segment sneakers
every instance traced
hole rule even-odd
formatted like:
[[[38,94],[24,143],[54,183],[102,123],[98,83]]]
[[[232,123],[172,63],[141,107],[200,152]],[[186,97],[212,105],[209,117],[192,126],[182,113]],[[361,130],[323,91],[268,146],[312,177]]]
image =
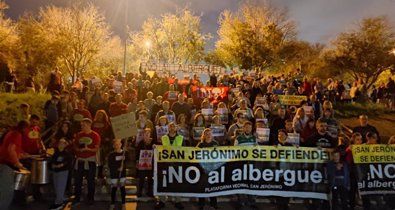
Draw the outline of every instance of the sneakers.
[[[179,210],[183,210],[184,208],[184,206],[180,203],[176,203],[174,204],[175,208],[177,208]]]
[[[157,210],[161,209],[165,207],[165,205],[162,201],[158,201],[160,202],[157,202],[154,208]]]

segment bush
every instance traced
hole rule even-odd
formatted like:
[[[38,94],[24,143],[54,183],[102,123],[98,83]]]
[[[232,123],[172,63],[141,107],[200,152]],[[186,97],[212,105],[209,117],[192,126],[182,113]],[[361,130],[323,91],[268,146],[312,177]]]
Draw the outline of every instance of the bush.
[[[360,115],[364,114],[369,116],[370,117],[391,113],[394,113],[394,111],[389,110],[385,105],[368,102],[366,103],[337,103],[334,105],[335,113],[336,117],[341,118],[346,118],[357,117]]]
[[[39,115],[44,120],[44,116],[43,109],[44,105],[47,100],[51,98],[49,94],[29,93],[18,94],[12,93],[0,93],[0,127],[5,127],[12,126],[16,125],[17,121],[17,115],[20,104],[25,103],[29,104],[30,108],[31,114],[35,114]]]

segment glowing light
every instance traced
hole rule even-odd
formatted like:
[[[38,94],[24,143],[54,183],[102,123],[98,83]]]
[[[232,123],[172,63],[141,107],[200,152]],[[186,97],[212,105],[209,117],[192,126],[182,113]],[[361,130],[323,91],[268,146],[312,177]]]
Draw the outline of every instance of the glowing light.
[[[148,49],[149,48],[151,47],[151,42],[149,41],[145,41],[145,45]]]

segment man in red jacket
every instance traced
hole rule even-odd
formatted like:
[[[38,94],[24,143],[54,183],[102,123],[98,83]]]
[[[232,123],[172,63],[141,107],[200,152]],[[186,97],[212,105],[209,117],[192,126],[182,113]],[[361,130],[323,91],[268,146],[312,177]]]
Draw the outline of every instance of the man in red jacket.
[[[88,183],[88,192],[87,199],[88,205],[92,206],[94,201],[95,185],[96,163],[96,153],[99,148],[101,140],[100,135],[91,129],[92,120],[88,118],[84,118],[81,122],[81,131],[76,136],[74,142],[74,147],[76,158],[75,171],[76,169],[75,186],[75,196],[74,205],[80,204],[81,190],[83,178],[85,175]]]
[[[29,122],[23,120],[18,123],[16,128],[11,130],[7,132],[0,142],[0,187],[1,191],[0,196],[0,208],[8,209],[9,206],[13,198],[14,190],[14,170],[25,169],[20,160],[22,157],[22,147],[21,147],[23,135],[26,131],[29,126]]]
[[[128,112],[128,108],[127,104],[123,103],[122,100],[122,96],[121,94],[117,94],[115,97],[115,102],[110,105],[109,109],[109,113],[110,117],[113,117],[118,116],[124,114],[126,114]]]

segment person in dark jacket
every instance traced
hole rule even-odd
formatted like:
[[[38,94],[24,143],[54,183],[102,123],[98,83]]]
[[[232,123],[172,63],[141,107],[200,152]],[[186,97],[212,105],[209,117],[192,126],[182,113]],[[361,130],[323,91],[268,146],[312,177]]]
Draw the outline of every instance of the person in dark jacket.
[[[201,137],[201,141],[197,144],[197,147],[201,148],[214,147],[218,146],[218,144],[215,140],[214,142],[213,139],[212,132],[210,128],[206,128],[203,132]],[[217,202],[217,198],[215,197],[210,197],[210,204],[212,208],[217,209],[218,209]],[[205,198],[199,198],[199,209],[202,210],[204,209],[205,202]]]
[[[368,132],[375,133],[377,134],[378,138],[378,142],[380,142],[380,136],[378,130],[373,126],[369,124],[368,123],[368,116],[366,115],[361,115],[360,114],[359,119],[360,126],[358,126],[354,127],[353,132],[353,133],[357,133],[357,132],[361,134],[363,138],[363,143],[366,143],[367,141],[366,135]]]
[[[153,158],[153,142],[151,136],[152,132],[150,128],[145,128],[144,131],[144,136],[143,141],[139,142],[137,146],[136,152],[137,174],[139,179],[138,181],[137,196],[141,198],[143,190],[145,180],[147,177],[148,190],[147,195],[150,197],[154,196],[153,195],[153,172],[152,168]]]
[[[69,143],[63,138],[61,138],[58,142],[57,147],[53,156],[52,157],[50,166],[53,172],[53,182],[56,195],[56,198],[53,205],[49,208],[52,209],[58,209],[63,207],[64,203],[63,201],[69,174],[69,171],[72,160],[71,154],[67,151],[65,149],[68,145]]]
[[[293,146],[291,143],[287,142],[288,134],[286,130],[284,129],[279,129],[278,132],[278,138],[276,142],[275,141],[274,146],[282,147],[285,146]],[[275,198],[276,204],[278,210],[288,210],[289,208],[289,203],[290,199],[291,198],[278,196],[278,197]],[[276,164],[278,168],[286,168],[290,166],[286,166],[288,163],[277,162]]]
[[[348,197],[350,188],[350,174],[347,163],[343,160],[341,160],[340,155],[340,150],[336,149],[332,154],[332,161],[329,162],[327,166],[328,180],[330,189],[332,196],[331,203],[332,209],[338,209],[347,210],[349,201]],[[338,207],[338,200],[340,197],[340,204],[341,208]]]
[[[122,149],[122,140],[120,139],[116,139],[113,141],[113,145],[114,151],[108,155],[108,165],[110,173],[111,183],[111,201],[110,210],[114,210],[115,208],[115,202],[116,192],[118,187],[120,188],[122,205],[122,209],[125,210],[126,208],[125,204],[126,202],[126,191],[125,187],[126,177],[126,169],[125,165],[126,165],[125,161],[128,160],[127,155],[128,157],[128,153]]]

